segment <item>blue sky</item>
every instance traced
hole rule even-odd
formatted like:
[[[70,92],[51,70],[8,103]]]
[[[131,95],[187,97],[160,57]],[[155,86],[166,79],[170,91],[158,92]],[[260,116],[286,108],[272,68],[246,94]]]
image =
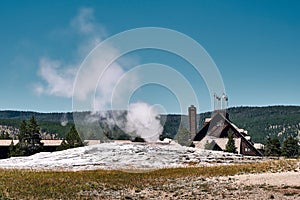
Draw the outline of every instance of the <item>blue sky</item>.
[[[299,105],[300,101],[299,85],[300,63],[300,1],[274,1],[269,0],[249,1],[216,1],[212,0],[202,1],[66,1],[48,1],[1,1],[0,12],[0,83],[1,87],[0,110],[29,110],[45,112],[64,111],[72,111],[72,99],[69,94],[70,89],[66,89],[70,80],[86,54],[100,41],[125,30],[142,27],[162,27],[172,29],[185,34],[194,39],[205,48],[217,65],[222,76],[229,99],[229,106]],[[187,69],[188,63],[164,52],[147,50],[126,55],[128,60],[126,65],[153,62],[168,64],[186,75],[196,92],[199,102],[199,112],[210,110],[212,107],[205,84],[200,78]],[[131,101],[143,101],[153,104],[162,104],[168,113],[179,113],[178,106],[171,92],[155,85],[142,87],[133,96]],[[53,72],[51,66],[66,80],[54,79],[66,87],[61,91],[48,85],[47,73]],[[80,17],[84,12],[94,27],[92,31],[86,32],[80,29]]]

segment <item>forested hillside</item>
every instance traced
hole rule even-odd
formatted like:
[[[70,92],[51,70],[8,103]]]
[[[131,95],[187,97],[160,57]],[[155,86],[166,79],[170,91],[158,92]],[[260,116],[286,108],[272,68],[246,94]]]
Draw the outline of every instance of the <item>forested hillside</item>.
[[[269,107],[242,107],[232,108],[227,111],[230,113],[231,122],[232,121],[241,128],[247,129],[250,135],[251,135],[253,140],[259,142],[264,142],[267,135],[274,137],[278,137],[282,143],[283,139],[290,135],[295,137],[300,135],[300,106],[271,106]]]
[[[248,130],[249,135],[251,135],[253,141],[258,142],[265,143],[266,136],[277,137],[282,141],[285,138],[290,135],[297,137],[300,133],[300,106],[271,106],[267,107],[239,107],[229,108],[228,111],[231,121],[241,128]],[[73,123],[73,117],[72,113],[42,113],[19,111],[0,111],[0,125],[6,125],[18,128],[21,121],[30,119],[31,116],[35,116],[40,126],[42,131],[54,134],[58,134],[58,137],[64,137]],[[163,136],[171,137],[175,136],[180,125],[180,121],[182,120],[182,126],[188,128],[188,119],[186,115],[161,115],[161,121],[164,127]],[[120,139],[128,139],[125,133],[121,130],[114,126],[112,131],[100,120],[100,122],[109,136],[113,138]],[[198,129],[200,129],[205,118],[210,117],[211,113],[207,112],[198,115]],[[81,113],[85,115],[89,113]]]
[[[73,121],[73,115],[71,112],[65,113],[42,113],[26,111],[0,111],[0,119],[4,119],[21,120],[29,120],[33,115],[39,121],[40,121],[59,122],[63,120]]]

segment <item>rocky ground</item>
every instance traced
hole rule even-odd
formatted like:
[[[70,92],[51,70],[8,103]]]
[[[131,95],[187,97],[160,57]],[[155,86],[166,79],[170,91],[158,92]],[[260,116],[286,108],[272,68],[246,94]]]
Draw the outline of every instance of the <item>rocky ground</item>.
[[[94,191],[82,191],[78,194],[82,197],[88,197],[94,199],[163,199],[241,199],[259,199],[263,200],[268,199],[300,199],[300,180],[299,182],[300,172],[290,172],[286,173],[280,173],[248,175],[243,175],[227,177],[215,177],[211,178],[197,177],[180,178],[174,179],[169,179],[166,184],[158,186],[152,186],[144,188],[126,189],[128,188],[116,189],[109,189],[104,186],[102,190]]]

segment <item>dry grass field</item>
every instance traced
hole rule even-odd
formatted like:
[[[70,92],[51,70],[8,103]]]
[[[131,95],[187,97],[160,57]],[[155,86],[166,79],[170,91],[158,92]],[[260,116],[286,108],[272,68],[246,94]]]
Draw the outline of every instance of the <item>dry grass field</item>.
[[[171,168],[137,173],[109,170],[97,170],[72,172],[68,171],[46,171],[24,170],[16,170],[0,169],[0,199],[156,199],[160,196],[160,199],[197,199],[201,198],[212,199],[244,199],[251,198],[250,193],[254,194],[253,198],[260,199],[270,198],[273,199],[281,198],[286,199],[295,199],[300,198],[300,180],[298,186],[271,186],[263,184],[249,185],[239,184],[231,177],[235,175],[248,174],[254,174],[268,172],[299,172],[299,160],[291,160],[281,159],[256,163],[225,165],[221,166],[203,167]],[[244,193],[249,195],[243,195]]]

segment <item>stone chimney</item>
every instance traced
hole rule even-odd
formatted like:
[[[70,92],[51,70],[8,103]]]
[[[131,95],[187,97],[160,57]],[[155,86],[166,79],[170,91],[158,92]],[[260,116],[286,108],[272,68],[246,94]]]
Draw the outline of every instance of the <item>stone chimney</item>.
[[[195,106],[193,105],[192,105],[188,108],[188,112],[189,126],[189,130],[191,134],[191,139],[193,140],[196,135],[197,127],[197,111]]]

